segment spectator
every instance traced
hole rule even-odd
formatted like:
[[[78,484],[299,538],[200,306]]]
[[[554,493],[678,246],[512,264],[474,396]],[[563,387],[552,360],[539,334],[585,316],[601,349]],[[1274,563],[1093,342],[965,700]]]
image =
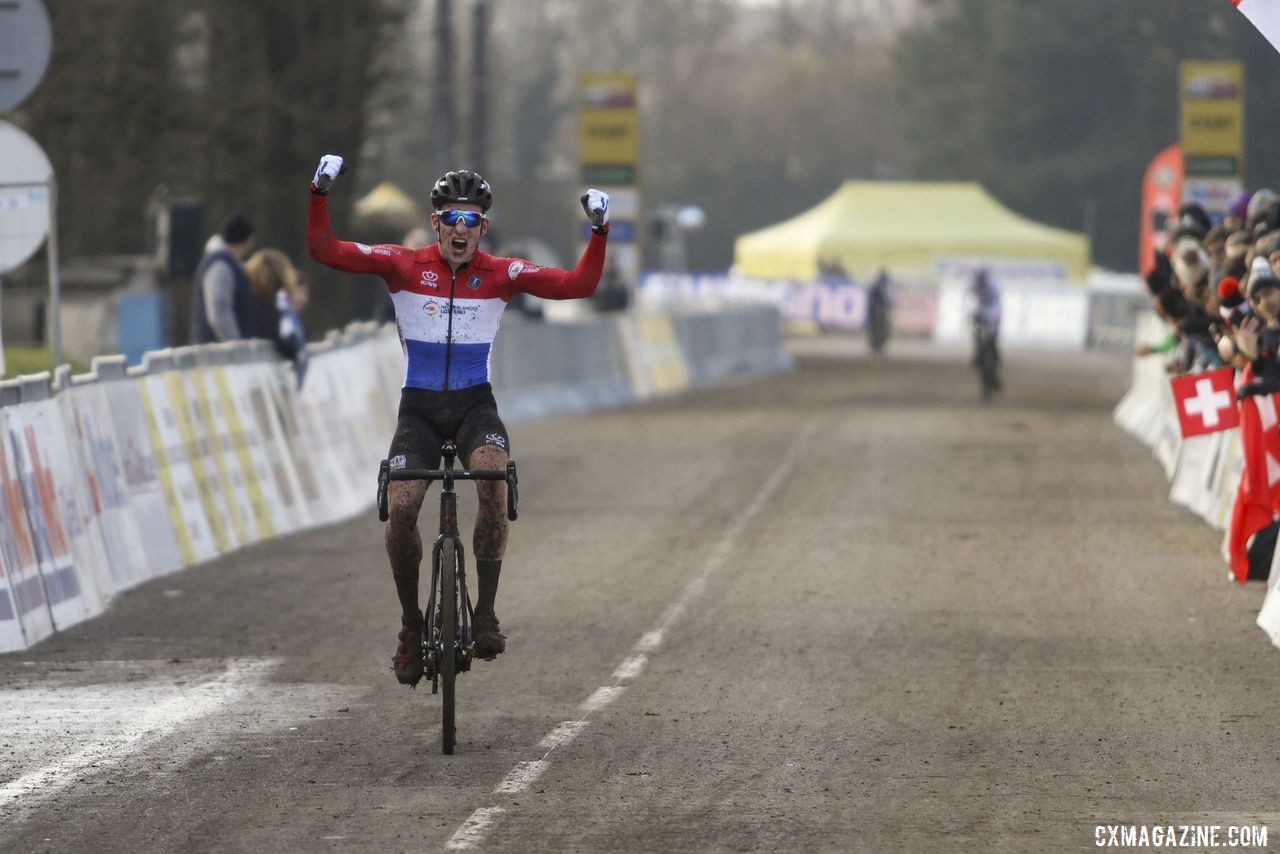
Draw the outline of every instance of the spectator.
[[[1252,194],[1248,192],[1243,192],[1229,203],[1224,211],[1222,226],[1229,232],[1237,231],[1243,228],[1246,220],[1248,204]]]
[[[1237,393],[1240,398],[1253,395],[1266,395],[1280,391],[1280,282],[1265,258],[1258,258],[1250,274],[1248,296],[1255,316],[1244,320],[1236,334],[1236,345],[1241,355],[1251,362],[1255,379],[1251,382],[1241,386]]]
[[[307,368],[306,341],[298,311],[291,295],[299,290],[297,270],[284,253],[276,249],[264,248],[255,253],[244,266],[252,289],[254,316],[254,323],[251,328],[253,337],[271,341],[279,354],[293,362],[300,387]]]
[[[254,325],[251,286],[243,265],[254,246],[254,232],[251,220],[242,212],[229,219],[200,262],[194,277],[190,339],[194,345],[249,338]]]

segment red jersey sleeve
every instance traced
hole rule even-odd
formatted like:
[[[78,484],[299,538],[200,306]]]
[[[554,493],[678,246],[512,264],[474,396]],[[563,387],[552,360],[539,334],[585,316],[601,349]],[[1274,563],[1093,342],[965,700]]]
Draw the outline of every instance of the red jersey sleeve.
[[[550,299],[568,299],[588,297],[595,292],[603,271],[607,241],[605,235],[592,233],[585,251],[575,268],[570,271],[549,267],[540,267],[521,261],[512,261],[507,270],[511,293],[525,293],[538,297]]]
[[[339,270],[355,273],[371,273],[379,275],[389,282],[397,268],[397,262],[401,255],[410,251],[400,246],[385,244],[373,246],[352,242],[338,240],[333,234],[326,196],[313,194],[309,208],[307,232],[309,253],[314,260]]]

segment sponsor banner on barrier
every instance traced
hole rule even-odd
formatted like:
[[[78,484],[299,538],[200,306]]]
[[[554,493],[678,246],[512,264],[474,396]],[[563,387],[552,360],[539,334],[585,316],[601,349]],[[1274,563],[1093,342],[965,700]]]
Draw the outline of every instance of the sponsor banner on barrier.
[[[227,506],[234,548],[256,542],[262,537],[258,529],[248,485],[235,450],[235,437],[217,388],[218,376],[225,370],[221,367],[210,367],[187,372],[189,382],[194,383],[201,413],[204,419],[208,435],[211,468],[215,472],[219,492]]]
[[[288,443],[273,389],[276,382],[276,373],[267,362],[238,367],[233,389],[238,413],[247,426],[252,442],[250,452],[259,471],[266,473],[263,482],[271,498],[272,523],[279,532],[292,532],[309,527],[314,519],[303,493],[300,476]]]
[[[106,567],[112,592],[124,590],[147,579],[150,574],[146,559],[144,544],[131,508],[124,464],[116,444],[107,392],[101,383],[92,383],[60,393],[56,398],[60,405],[75,469],[82,482],[83,509],[94,517],[106,555]]]
[[[228,487],[219,476],[218,467],[219,450],[212,432],[211,416],[204,410],[198,388],[198,369],[167,371],[162,375],[169,393],[169,400],[187,460],[195,480],[201,502],[217,554],[225,554],[239,546],[232,517],[233,512]]]
[[[87,589],[76,570],[71,538],[76,520],[73,513],[68,519],[54,481],[54,467],[69,471],[70,461],[65,458],[65,444],[60,450],[55,437],[58,425],[57,402],[51,401],[8,407],[6,428],[18,477],[22,486],[28,524],[35,549],[42,582],[55,628],[66,628],[92,615],[91,604],[98,604],[95,590]]]
[[[233,455],[242,490],[242,512],[246,514],[246,522],[251,532],[247,536],[249,542],[275,536],[279,530],[268,502],[270,467],[261,457],[262,439],[253,428],[253,422],[243,417],[232,384],[244,381],[244,372],[235,366],[213,368],[206,375],[206,380],[211,381],[214,387],[210,393],[216,396],[217,407],[228,442],[224,452]]]
[[[152,374],[141,378],[140,385],[158,473],[173,530],[184,567],[214,558],[219,553],[205,512],[200,486],[188,455],[187,445],[179,427],[179,415],[170,399],[170,390],[163,374]]]
[[[274,369],[266,386],[280,426],[287,452],[295,467],[302,498],[307,507],[312,524],[324,524],[334,520],[339,516],[331,502],[321,488],[326,467],[323,460],[315,458],[313,447],[315,425],[309,424],[305,429],[303,415],[299,409],[295,392],[296,379]],[[308,372],[308,383],[311,374],[324,359],[318,357],[313,359]]]
[[[303,387],[294,394],[294,407],[298,414],[299,433],[305,452],[322,474],[323,482],[332,485],[326,491],[326,504],[331,519],[346,518],[367,503],[367,489],[362,491],[359,486],[376,482],[376,463],[371,466],[362,458],[372,442],[356,428],[364,407],[357,392],[362,380],[353,373],[351,360],[359,350],[358,346],[324,354],[326,358],[314,360]],[[333,418],[327,414],[340,411],[347,417]]]
[[[0,408],[0,568],[4,572],[5,583],[0,590],[7,590],[6,607],[0,604],[0,642],[5,650],[20,649],[35,643],[52,634],[54,628],[40,575],[36,549],[27,520],[26,500],[7,429],[8,410]]]
[[[755,280],[735,276],[699,274],[648,273],[641,279],[640,296],[648,306],[660,308],[668,301],[716,304],[734,303],[769,304],[777,308],[785,324],[795,327],[853,331],[865,329],[867,316],[866,288],[856,283],[831,281],[797,282]],[[894,331],[911,334],[930,334],[937,323],[938,292],[935,287],[917,282],[892,282],[890,292],[893,306],[892,319]]]
[[[1000,283],[1002,298],[1001,341],[1004,346],[1030,346],[1040,348],[1084,348],[1087,341],[1089,316],[1089,295],[1081,288],[1060,283]],[[950,280],[940,287],[937,318],[933,338],[938,343],[968,345],[972,336],[973,298],[969,291],[969,283],[964,280]]]
[[[145,379],[129,379],[105,384],[103,388],[107,402],[117,450],[121,461],[130,510],[143,545],[147,572],[152,577],[167,574],[195,561],[189,542],[184,545],[179,535],[186,538],[186,526],[179,506],[172,494],[173,484],[159,441],[158,432],[152,423],[154,415],[143,389]]]
[[[78,444],[69,430],[62,403],[56,399],[24,405],[19,409],[30,407],[42,426],[41,439],[49,454],[52,483],[72,552],[72,561],[89,617],[101,613],[116,589],[108,554],[103,539],[99,515],[95,510],[91,470],[82,467],[76,449]]]
[[[664,314],[639,314],[619,318],[619,328],[633,389],[638,398],[678,391],[689,386],[688,368],[678,343],[670,317]]]

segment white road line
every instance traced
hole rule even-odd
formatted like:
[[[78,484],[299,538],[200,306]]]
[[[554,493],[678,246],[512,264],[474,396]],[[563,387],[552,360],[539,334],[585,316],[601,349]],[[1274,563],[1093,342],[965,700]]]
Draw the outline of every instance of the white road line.
[[[738,515],[716,544],[700,572],[687,583],[678,600],[666,609],[655,628],[642,635],[628,656],[614,671],[615,685],[597,688],[581,705],[582,719],[563,722],[540,741],[538,747],[545,752],[540,759],[518,763],[494,789],[493,794],[516,794],[524,792],[550,766],[549,754],[555,749],[571,743],[588,724],[587,717],[609,705],[625,691],[626,686],[621,684],[642,674],[647,664],[648,655],[662,646],[669,630],[683,615],[691,602],[705,590],[709,577],[728,561],[745,527],[762,511],[789,471],[805,440],[814,432],[816,425],[811,425],[792,442],[764,485],[749,504]],[[446,844],[446,848],[456,850],[475,848],[482,844],[491,826],[507,810],[497,806],[478,808],[458,829]]]
[[[230,661],[225,672],[210,681],[186,690],[174,690],[174,697],[139,708],[124,731],[107,735],[91,746],[0,785],[0,808],[6,808],[21,800],[21,807],[29,809],[72,783],[88,768],[98,769],[119,761],[145,743],[167,736],[189,721],[212,713],[242,696],[251,684],[258,681],[280,663],[278,659]]]
[[[597,688],[580,706],[584,716],[591,714],[604,708],[614,701],[624,691],[626,687],[614,685]]]
[[[536,760],[521,762],[515,766],[493,791],[497,794],[515,794],[525,791],[546,769],[549,763],[545,758]]]
[[[584,720],[564,721],[540,741],[538,747],[546,753],[556,748],[565,746],[572,742],[588,725],[588,721]]]
[[[458,829],[446,843],[445,848],[451,850],[465,850],[474,848],[482,843],[489,828],[506,810],[497,806],[478,808]]]
[[[634,679],[641,675],[647,663],[647,654],[641,653],[637,653],[632,655],[622,662],[615,671],[613,675],[616,681],[620,682]]]

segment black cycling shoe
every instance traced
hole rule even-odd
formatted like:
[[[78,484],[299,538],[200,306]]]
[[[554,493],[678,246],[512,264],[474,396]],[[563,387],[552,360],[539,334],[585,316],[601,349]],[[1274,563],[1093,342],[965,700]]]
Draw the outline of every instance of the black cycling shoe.
[[[397,650],[392,659],[392,668],[400,684],[415,686],[422,679],[424,671],[423,650],[423,639],[424,623],[420,621],[415,625],[404,625],[399,633]]]
[[[492,660],[505,651],[505,635],[501,633],[499,620],[493,612],[484,613],[476,612],[473,627],[473,646],[476,657],[485,660]]]

